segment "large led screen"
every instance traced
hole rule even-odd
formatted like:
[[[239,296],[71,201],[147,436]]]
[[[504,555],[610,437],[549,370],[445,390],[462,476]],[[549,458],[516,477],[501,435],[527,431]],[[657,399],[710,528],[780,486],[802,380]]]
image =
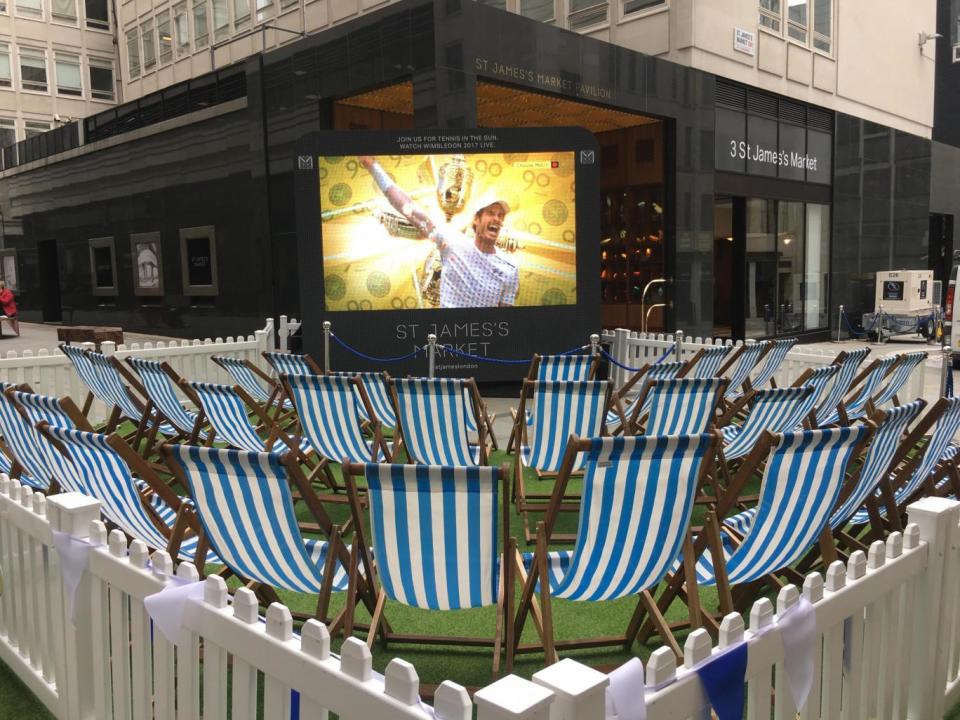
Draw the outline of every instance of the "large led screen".
[[[399,310],[570,305],[577,304],[575,151],[443,154],[321,155],[318,164],[325,311]]]

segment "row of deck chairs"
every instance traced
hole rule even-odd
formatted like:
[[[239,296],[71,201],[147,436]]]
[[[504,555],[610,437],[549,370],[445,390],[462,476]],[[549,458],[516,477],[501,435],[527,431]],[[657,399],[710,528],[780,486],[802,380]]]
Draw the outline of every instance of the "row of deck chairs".
[[[898,392],[889,393],[899,359],[855,374],[838,408],[854,407],[873,382],[857,426],[821,428],[814,425],[814,387],[742,389],[742,396],[724,406],[730,379],[692,376],[646,382],[634,431],[604,438],[602,424],[615,396],[603,380],[531,380],[523,393],[531,401],[532,429],[522,405],[516,426],[523,462],[555,468],[557,479],[546,501],[535,552],[518,555],[508,530],[510,468],[483,467],[482,443],[465,442],[468,393],[479,432],[486,412],[468,381],[380,378],[394,413],[394,440],[417,464],[392,466],[372,401],[358,376],[284,373],[270,381],[261,403],[239,384],[227,390],[199,387],[160,369],[179,408],[174,388],[193,390],[197,403],[190,430],[175,427],[140,375],[146,398],[132,438],[117,435],[119,416],[95,433],[73,403],[35,396],[26,389],[4,388],[0,423],[16,475],[100,498],[106,519],[129,534],[198,563],[222,562],[257,587],[266,603],[273,587],[319,593],[317,615],[325,619],[330,592],[346,590],[349,602],[331,625],[352,633],[354,608],[362,602],[372,615],[368,639],[428,640],[395,635],[386,619],[386,601],[437,609],[499,605],[495,637],[474,640],[503,649],[509,666],[514,653],[543,648],[552,659],[558,646],[552,639],[551,597],[596,601],[639,594],[640,606],[619,644],[657,632],[672,641],[661,615],[678,595],[691,603],[689,623],[714,628],[715,618],[697,605],[695,583],[719,585],[722,608],[736,605],[734,592],[804,560],[818,540],[822,556],[860,546],[871,536],[899,528],[904,504],[919,492],[957,492],[957,475],[949,462],[960,414],[956,401],[941,400],[918,421],[922,401],[880,411]],[[367,429],[360,446],[326,448],[330,463],[360,455],[344,466],[352,529],[334,526],[304,467],[334,435],[330,427]],[[584,475],[575,550],[550,550],[570,477]],[[152,433],[184,441],[164,443],[163,457],[190,497],[180,497],[160,476],[147,448]],[[712,485],[711,512],[701,532],[689,527],[692,506]],[[307,503],[322,539],[304,539],[293,509],[296,502]],[[571,418],[599,418],[600,432],[591,427],[562,443]],[[744,509],[742,487],[761,473],[760,502]],[[534,649],[518,641],[528,616],[534,618],[540,641]],[[224,432],[212,418],[242,416],[248,432]],[[716,431],[726,416],[743,419],[729,440]],[[772,418],[782,418],[785,432],[771,435]],[[835,532],[832,547],[823,537],[826,520]],[[562,421],[556,433],[546,426],[548,414]],[[514,610],[514,582],[522,585],[519,606]],[[263,523],[265,507],[275,511],[271,523]],[[845,370],[841,356],[831,377]],[[731,450],[738,438],[746,452]]]

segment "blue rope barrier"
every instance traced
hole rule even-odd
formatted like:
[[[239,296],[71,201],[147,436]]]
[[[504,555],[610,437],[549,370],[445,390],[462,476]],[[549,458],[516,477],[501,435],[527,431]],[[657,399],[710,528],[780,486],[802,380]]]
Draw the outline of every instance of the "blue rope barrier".
[[[845,309],[841,314],[847,329],[850,334],[856,338],[863,338],[868,336],[870,332],[874,329],[879,321],[879,316],[875,316],[873,323],[869,328],[865,328],[862,333],[853,328],[847,315]]]
[[[621,369],[631,372],[639,372],[644,368],[634,368],[623,364],[619,362],[612,356],[602,348],[599,349],[600,354],[610,362]],[[658,360],[652,363],[656,365],[660,364],[674,352],[674,348],[669,348]]]
[[[508,364],[513,365],[528,364],[532,361],[529,359],[504,359],[481,356],[458,350],[453,346],[437,344],[436,347],[452,354],[469,359],[481,362],[487,362],[497,364]],[[585,345],[573,349],[555,354],[560,355],[572,355],[590,347],[589,345]]]
[[[338,336],[331,332],[330,337],[334,339],[339,345],[348,351],[361,358],[370,362],[379,362],[383,363],[394,362],[398,362],[413,358],[423,350],[418,347],[412,352],[405,355],[385,358],[381,358],[368,355],[354,348],[338,337]]]

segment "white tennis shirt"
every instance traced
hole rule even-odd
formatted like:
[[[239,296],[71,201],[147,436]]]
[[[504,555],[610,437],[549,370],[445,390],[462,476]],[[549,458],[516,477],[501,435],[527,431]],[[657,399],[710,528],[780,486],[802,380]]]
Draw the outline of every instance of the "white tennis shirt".
[[[442,268],[440,288],[440,306],[444,308],[462,308],[491,307],[514,304],[519,285],[519,272],[516,265],[501,255],[497,249],[492,253],[484,253],[477,248],[472,238],[446,227],[433,232],[433,239],[441,254]]]

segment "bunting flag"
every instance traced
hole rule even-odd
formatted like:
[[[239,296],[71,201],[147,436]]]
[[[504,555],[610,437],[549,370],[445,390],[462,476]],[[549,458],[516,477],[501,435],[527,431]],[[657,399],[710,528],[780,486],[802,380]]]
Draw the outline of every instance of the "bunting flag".
[[[784,668],[795,709],[799,711],[804,706],[813,684],[814,666],[814,655],[816,647],[816,615],[814,606],[801,596],[799,601],[778,617],[777,624],[785,649]]]
[[[720,720],[741,720],[744,712],[745,696],[745,677],[748,655],[748,644],[744,642],[724,650],[710,658],[695,668],[711,704]]]
[[[148,596],[144,600],[144,606],[153,623],[171,644],[180,644],[182,640],[183,613],[189,600],[203,600],[204,581],[189,581],[173,576],[168,577],[174,584],[169,586],[158,592]]]
[[[67,599],[67,606],[72,622],[76,616],[76,593],[84,573],[88,567],[91,545],[85,540],[79,539],[63,532],[53,531],[54,545],[58,553]]]
[[[606,691],[606,703],[605,720],[646,720],[645,692],[645,674],[643,665],[639,658],[632,658],[609,674],[609,684]]]

